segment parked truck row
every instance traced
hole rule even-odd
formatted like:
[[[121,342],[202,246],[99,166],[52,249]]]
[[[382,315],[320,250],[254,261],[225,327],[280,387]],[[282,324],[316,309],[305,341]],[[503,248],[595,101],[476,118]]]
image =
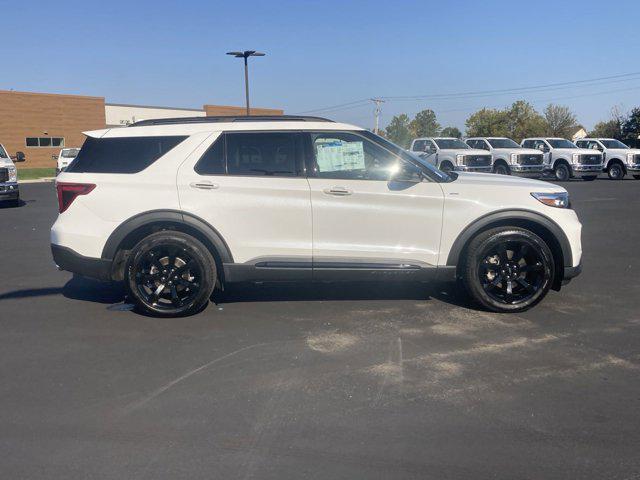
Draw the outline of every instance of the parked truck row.
[[[443,171],[451,171],[492,172],[497,174],[539,178],[544,175],[553,176],[556,181],[566,181],[572,178],[579,177],[587,181],[595,180],[600,172],[605,172],[612,180],[621,180],[628,174],[632,174],[634,179],[640,179],[640,149],[633,149],[618,140],[603,138],[585,138],[574,143],[566,139],[545,137],[526,138],[519,144],[507,137],[472,137],[462,140],[455,138],[433,137],[414,138],[409,150]]]

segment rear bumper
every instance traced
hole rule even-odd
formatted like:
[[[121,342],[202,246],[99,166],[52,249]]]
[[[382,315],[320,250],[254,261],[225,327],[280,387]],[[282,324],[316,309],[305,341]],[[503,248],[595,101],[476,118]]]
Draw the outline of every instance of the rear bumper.
[[[111,280],[111,261],[99,258],[84,257],[71,249],[57,245],[51,243],[51,249],[54,261],[59,269],[67,271],[84,276],[101,280]]]
[[[4,183],[0,183],[0,200],[15,200],[19,198],[19,188],[18,183],[12,182],[8,182]]]

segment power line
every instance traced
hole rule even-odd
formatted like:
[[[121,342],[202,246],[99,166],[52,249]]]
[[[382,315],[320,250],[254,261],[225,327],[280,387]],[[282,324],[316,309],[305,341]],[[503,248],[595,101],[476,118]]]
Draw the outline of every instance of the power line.
[[[487,96],[495,96],[520,93],[533,93],[575,87],[587,87],[596,86],[627,81],[637,80],[640,72],[632,72],[628,73],[588,79],[553,83],[524,87],[478,91],[422,95],[402,96],[386,96],[377,98],[388,101],[402,101],[428,99],[460,99]],[[313,113],[329,113],[356,108],[364,107],[372,99],[359,99],[351,102],[299,112],[300,114]]]

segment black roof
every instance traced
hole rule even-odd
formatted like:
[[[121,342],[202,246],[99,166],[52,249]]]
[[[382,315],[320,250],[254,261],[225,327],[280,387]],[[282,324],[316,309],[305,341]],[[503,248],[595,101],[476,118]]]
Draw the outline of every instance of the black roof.
[[[155,119],[143,120],[130,124],[129,127],[136,126],[164,125],[181,124],[212,123],[250,122],[294,121],[309,122],[332,122],[334,121],[320,117],[287,115],[257,116],[211,116],[193,117],[171,118]]]

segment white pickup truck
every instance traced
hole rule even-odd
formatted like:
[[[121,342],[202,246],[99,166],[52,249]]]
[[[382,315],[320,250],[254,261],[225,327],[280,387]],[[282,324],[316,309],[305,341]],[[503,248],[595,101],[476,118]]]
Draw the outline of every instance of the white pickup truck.
[[[455,138],[436,137],[414,138],[410,147],[410,151],[444,172],[448,172],[454,170],[459,171],[491,173],[493,168],[491,154],[484,150],[472,149],[465,143],[459,139]]]
[[[602,152],[604,159],[604,170],[612,180],[622,180],[628,172],[632,174],[634,179],[640,180],[640,149],[633,149],[619,140],[607,138],[586,138],[576,141],[576,145],[583,148]]]
[[[544,159],[545,171],[552,171],[557,181],[566,181],[575,176],[580,176],[586,181],[594,181],[603,168],[603,155],[599,152],[594,152],[594,150],[580,148],[570,141],[562,138],[547,138],[527,138],[522,140],[521,145],[526,148],[537,149],[543,153]]]
[[[489,151],[492,155],[493,167],[493,171],[497,174],[521,176],[531,178],[538,178],[542,176],[544,168],[543,159],[543,155],[539,150],[523,148],[510,138],[502,137],[475,137],[468,138],[464,141],[472,148]]]
[[[56,176],[61,172],[65,170],[67,167],[75,158],[77,156],[80,149],[78,148],[63,148],[59,153],[56,159],[57,164],[56,169]]]
[[[9,201],[17,205],[19,201],[19,188],[17,178],[17,170],[12,160],[9,156],[6,150],[2,144],[0,144],[0,202]],[[19,151],[16,155],[16,161],[24,161],[24,154]]]

